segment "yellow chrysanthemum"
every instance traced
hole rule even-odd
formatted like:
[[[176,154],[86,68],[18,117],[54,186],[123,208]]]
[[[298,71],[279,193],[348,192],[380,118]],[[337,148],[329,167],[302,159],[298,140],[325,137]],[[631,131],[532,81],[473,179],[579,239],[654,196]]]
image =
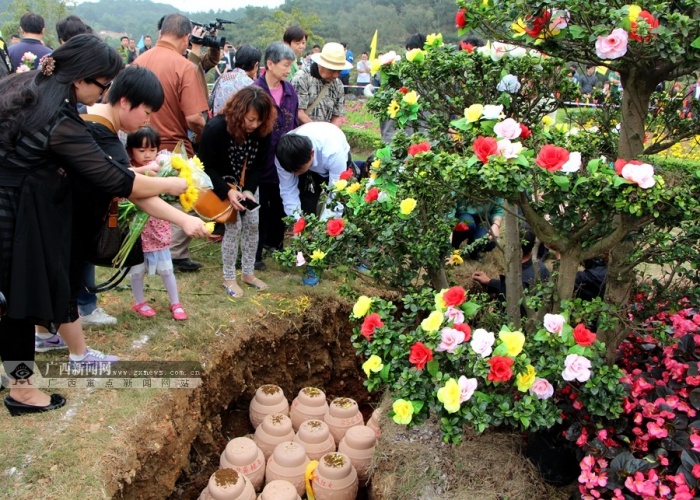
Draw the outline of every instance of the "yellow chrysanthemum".
[[[430,332],[434,332],[438,330],[442,324],[444,316],[442,312],[437,311],[433,311],[430,315],[421,322],[421,326],[425,331]]]
[[[357,192],[360,188],[362,186],[358,183],[356,182],[347,187],[346,192],[350,194]]]
[[[499,338],[506,347],[507,348],[508,356],[514,357],[521,353],[525,342],[525,337],[523,333],[519,331],[510,332],[504,331],[499,334]]]
[[[516,379],[517,389],[522,392],[526,392],[533,386],[536,379],[536,371],[532,365],[528,365],[525,373],[517,374]]]
[[[208,232],[213,233],[213,232],[215,228],[215,222],[205,222],[204,224]]]
[[[404,215],[409,215],[415,208],[417,204],[416,200],[412,198],[405,198],[400,204],[400,212]]]
[[[376,373],[381,371],[384,366],[380,357],[376,355],[371,355],[368,360],[363,363],[362,368],[368,377],[370,376],[370,372]]]
[[[392,406],[392,410],[394,411],[393,421],[401,425],[406,425],[411,422],[414,411],[412,403],[403,399],[399,399],[394,402]]]
[[[199,159],[197,155],[193,156],[192,160],[196,167],[197,167],[203,171],[204,171],[204,166],[200,159]]]
[[[358,298],[356,303],[353,307],[353,315],[357,318],[361,318],[365,316],[368,312],[372,302],[372,299],[367,296],[363,295]]]
[[[408,104],[408,105],[412,105],[416,104],[419,97],[419,96],[416,91],[409,91],[403,96],[402,100]]]
[[[320,250],[314,250],[311,255],[312,262],[313,261],[319,261],[324,259],[326,255],[326,253]]]
[[[400,110],[400,107],[396,100],[392,100],[387,109],[388,114],[392,119],[396,117],[396,116]]]
[[[437,395],[438,400],[443,403],[445,410],[449,413],[454,413],[460,410],[460,402],[461,390],[459,384],[454,378],[450,378],[443,387],[438,390]]]

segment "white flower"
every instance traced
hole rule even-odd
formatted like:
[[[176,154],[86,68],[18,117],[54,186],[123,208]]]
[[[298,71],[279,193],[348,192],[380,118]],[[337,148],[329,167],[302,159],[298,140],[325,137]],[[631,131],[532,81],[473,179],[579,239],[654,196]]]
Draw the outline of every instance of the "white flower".
[[[389,199],[389,195],[386,192],[382,191],[381,191],[378,196],[377,201],[380,202],[384,202],[388,200]]]
[[[579,134],[580,130],[580,129],[576,127],[572,127],[566,134],[566,136],[575,136]]]
[[[23,54],[23,55],[21,59],[22,62],[27,62],[31,63],[35,61],[37,57],[33,52],[28,51]]]
[[[499,42],[492,42],[490,56],[493,61],[498,61],[502,59],[507,53],[508,49],[507,45]]]
[[[490,57],[491,53],[491,48],[489,44],[476,48],[476,52],[479,54],[485,57]]]
[[[525,48],[516,46],[511,49],[508,53],[508,55],[512,58],[521,58],[527,55],[527,51]]]
[[[561,334],[562,329],[567,320],[563,316],[558,314],[545,314],[543,321],[544,326],[547,331],[551,333],[557,334]]]
[[[500,155],[507,159],[517,158],[522,151],[523,147],[520,142],[513,143],[507,139],[503,139],[499,141],[498,140],[497,145],[498,151]]]
[[[503,105],[485,105],[483,110],[482,117],[484,119],[499,119],[503,117]]]
[[[464,323],[465,318],[464,314],[460,309],[450,306],[449,306],[445,313],[445,318],[453,321],[453,324],[460,324]]]
[[[298,252],[296,257],[297,261],[296,262],[296,266],[299,267],[305,265],[306,263],[305,259],[302,252],[300,252],[302,251]]]
[[[501,80],[497,86],[497,91],[512,93],[516,93],[520,90],[521,86],[520,82],[518,80],[517,76],[510,74],[506,74]]]
[[[470,345],[474,352],[481,355],[484,358],[488,356],[492,353],[492,347],[495,342],[495,335],[491,332],[489,332],[484,329],[476,329],[473,333]]]
[[[512,140],[518,138],[520,135],[522,130],[519,123],[512,118],[508,118],[494,125],[494,132],[499,138]]]
[[[471,398],[477,387],[477,378],[468,378],[464,376],[460,376],[458,380],[458,384],[460,388],[460,403],[467,401]]]
[[[581,167],[582,162],[581,159],[581,152],[571,152],[569,156],[569,160],[562,166],[562,171],[566,173],[570,173],[577,172]]]

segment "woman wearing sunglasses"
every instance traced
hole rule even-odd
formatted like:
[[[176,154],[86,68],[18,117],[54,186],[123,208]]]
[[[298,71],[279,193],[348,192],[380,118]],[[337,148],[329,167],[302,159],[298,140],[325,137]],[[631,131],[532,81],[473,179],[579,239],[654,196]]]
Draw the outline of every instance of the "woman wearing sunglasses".
[[[70,265],[73,198],[71,179],[83,179],[98,190],[114,195],[146,200],[163,193],[179,195],[186,189],[186,181],[176,178],[153,178],[135,174],[122,168],[99,148],[78,115],[76,107],[78,103],[93,105],[124,66],[115,50],[93,35],[78,35],[41,60],[38,71],[12,75],[0,80],[0,187],[0,288],[7,300],[7,312],[0,320],[0,357],[10,380],[10,395],[3,401],[12,415],[52,410],[65,405],[65,398],[58,394],[49,395],[34,387],[31,376],[34,371],[34,324],[44,324],[54,331],[58,324],[75,322],[78,318],[77,307],[71,287]],[[194,228],[192,233],[199,233],[200,228]]]

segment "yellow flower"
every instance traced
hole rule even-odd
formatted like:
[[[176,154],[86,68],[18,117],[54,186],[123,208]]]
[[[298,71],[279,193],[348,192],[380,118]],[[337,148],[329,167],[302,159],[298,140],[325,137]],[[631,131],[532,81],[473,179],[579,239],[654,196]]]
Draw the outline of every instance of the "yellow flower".
[[[375,173],[371,173],[370,175],[370,179],[376,180],[375,179],[377,178],[377,174]]]
[[[196,202],[198,198],[199,193],[197,189],[192,185],[188,185],[188,187],[184,193],[180,195],[179,200],[184,212],[188,212],[192,211]]]
[[[441,33],[437,34],[434,33],[430,34],[426,37],[426,45],[435,46],[442,46],[443,44],[443,38]]]
[[[400,107],[396,100],[392,100],[389,106],[388,107],[387,112],[392,119],[396,117],[396,116],[400,110]]]
[[[375,159],[371,164],[371,169],[377,171],[375,170],[379,170],[381,165],[381,160],[379,159]]]
[[[545,115],[541,120],[544,126],[547,127],[552,126],[550,125],[554,124],[554,120],[551,116],[547,115]]]
[[[525,34],[526,26],[522,18],[518,18],[517,22],[511,24],[511,28],[515,33],[514,37],[515,36],[521,36]]]
[[[415,208],[417,203],[415,199],[411,198],[405,198],[400,204],[400,210],[403,215],[409,215]]]
[[[371,355],[367,361],[363,363],[362,368],[368,377],[370,376],[370,372],[376,373],[381,371],[384,366],[380,357],[376,355]]]
[[[506,331],[502,331],[499,335],[500,339],[507,348],[508,356],[512,357],[516,356],[522,352],[523,346],[525,341],[525,337],[522,332],[518,331],[510,332]]]
[[[179,171],[184,166],[186,166],[186,163],[184,159],[178,155],[172,155],[171,158],[171,164],[174,169]]]
[[[465,117],[468,123],[477,122],[482,116],[484,107],[480,104],[473,104],[464,110]]]
[[[522,392],[527,392],[531,388],[535,381],[536,377],[536,373],[534,367],[528,364],[526,373],[517,374],[516,379],[517,389]]]
[[[634,5],[634,4],[629,6],[628,10],[628,14],[630,22],[636,22],[640,13],[641,13],[642,9],[638,5]]]
[[[371,73],[373,74],[379,71],[380,71],[382,65],[380,61],[378,59],[374,59],[370,61],[371,69]]]
[[[438,400],[443,403],[445,410],[449,413],[454,413],[460,410],[460,402],[461,390],[459,385],[454,378],[450,378],[443,387],[438,390],[437,395]]]
[[[207,230],[212,234],[215,228],[215,222],[206,222],[204,224]]]
[[[346,192],[351,194],[357,192],[360,188],[362,186],[358,183],[356,182],[347,187]]]
[[[204,166],[200,159],[196,156],[197,155],[193,156],[192,160],[195,165],[203,171],[204,171]]]
[[[464,262],[459,252],[459,250],[455,250],[450,257],[448,257],[447,261],[447,265],[458,265],[463,263]]]
[[[353,315],[357,318],[361,318],[365,316],[368,312],[372,302],[372,299],[367,296],[363,295],[358,298],[356,303],[353,308]]]
[[[338,179],[340,180],[335,181],[334,186],[335,191],[341,191],[346,188],[347,184],[348,186],[348,181],[343,179]]]
[[[421,322],[421,326],[425,331],[429,332],[433,332],[437,331],[440,327],[442,323],[444,317],[442,312],[437,311],[433,311],[430,315]]]
[[[394,412],[393,420],[398,424],[402,425],[406,425],[411,422],[414,411],[412,403],[403,399],[398,399],[393,403],[392,408]]]
[[[424,60],[425,51],[419,48],[415,48],[408,51],[407,51],[406,55],[406,59],[410,62],[420,62]]]
[[[559,131],[563,133],[565,133],[569,131],[569,127],[568,124],[564,123],[557,123],[559,124],[555,124],[554,128]]]
[[[314,260],[319,261],[324,259],[326,255],[326,253],[320,250],[314,250],[311,256],[312,260]]]
[[[402,100],[408,104],[408,105],[412,105],[416,104],[419,97],[419,96],[416,91],[409,91],[403,96]]]
[[[445,311],[447,308],[447,304],[445,303],[443,298],[444,294],[447,290],[448,289],[442,289],[435,297],[435,305],[437,310],[441,311]]]

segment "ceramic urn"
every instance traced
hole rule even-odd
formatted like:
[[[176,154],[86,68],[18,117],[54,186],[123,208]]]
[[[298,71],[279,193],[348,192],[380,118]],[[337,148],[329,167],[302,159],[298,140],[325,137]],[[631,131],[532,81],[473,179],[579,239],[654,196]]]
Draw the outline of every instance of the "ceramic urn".
[[[357,472],[360,485],[366,485],[368,478],[368,470],[373,458],[376,444],[376,436],[374,431],[366,426],[355,426],[348,429],[344,437],[339,444],[338,451],[348,456]]]
[[[199,500],[256,500],[256,495],[253,486],[249,479],[244,475],[232,469],[218,469],[210,478],[207,486],[199,496]]]
[[[295,435],[293,430],[291,421],[287,415],[275,413],[266,416],[261,424],[256,430],[253,439],[255,443],[262,451],[266,461],[270,458],[277,444],[286,441],[292,441]]]
[[[321,390],[315,387],[305,387],[299,391],[297,396],[292,403],[290,409],[290,416],[294,430],[298,432],[301,425],[304,421],[314,419],[319,420],[323,420],[326,414],[329,410],[329,406],[327,402],[325,393]]]
[[[220,467],[232,469],[247,476],[253,485],[256,491],[260,491],[263,485],[265,470],[265,458],[263,452],[252,439],[244,437],[241,437],[230,440],[220,458]]]
[[[348,428],[359,425],[364,425],[364,420],[356,401],[350,398],[336,398],[331,403],[329,407],[329,411],[323,419],[328,426],[332,436],[337,444],[341,441]]]
[[[302,445],[305,449],[306,453],[310,460],[317,460],[327,453],[336,451],[336,446],[334,440],[326,423],[320,420],[312,419],[302,423],[294,439],[294,441]]]
[[[358,480],[357,473],[348,456],[342,453],[335,452],[324,455],[319,462],[314,478],[312,482],[312,487],[316,500],[355,500],[358,490]]]
[[[299,444],[293,441],[286,441],[277,445],[272,455],[268,461],[266,471],[266,482],[270,482],[276,480],[285,480],[293,484],[296,489],[298,495],[302,496],[305,492],[305,473],[309,460],[303,447]]]
[[[250,421],[255,429],[259,426],[266,415],[274,413],[280,413],[285,415],[289,415],[289,404],[285,396],[283,391],[278,385],[267,384],[258,388],[253,398],[250,403],[249,412]]]
[[[301,500],[301,498],[297,492],[296,488],[290,482],[283,480],[273,480],[267,484],[262,492],[258,497],[258,500]]]

